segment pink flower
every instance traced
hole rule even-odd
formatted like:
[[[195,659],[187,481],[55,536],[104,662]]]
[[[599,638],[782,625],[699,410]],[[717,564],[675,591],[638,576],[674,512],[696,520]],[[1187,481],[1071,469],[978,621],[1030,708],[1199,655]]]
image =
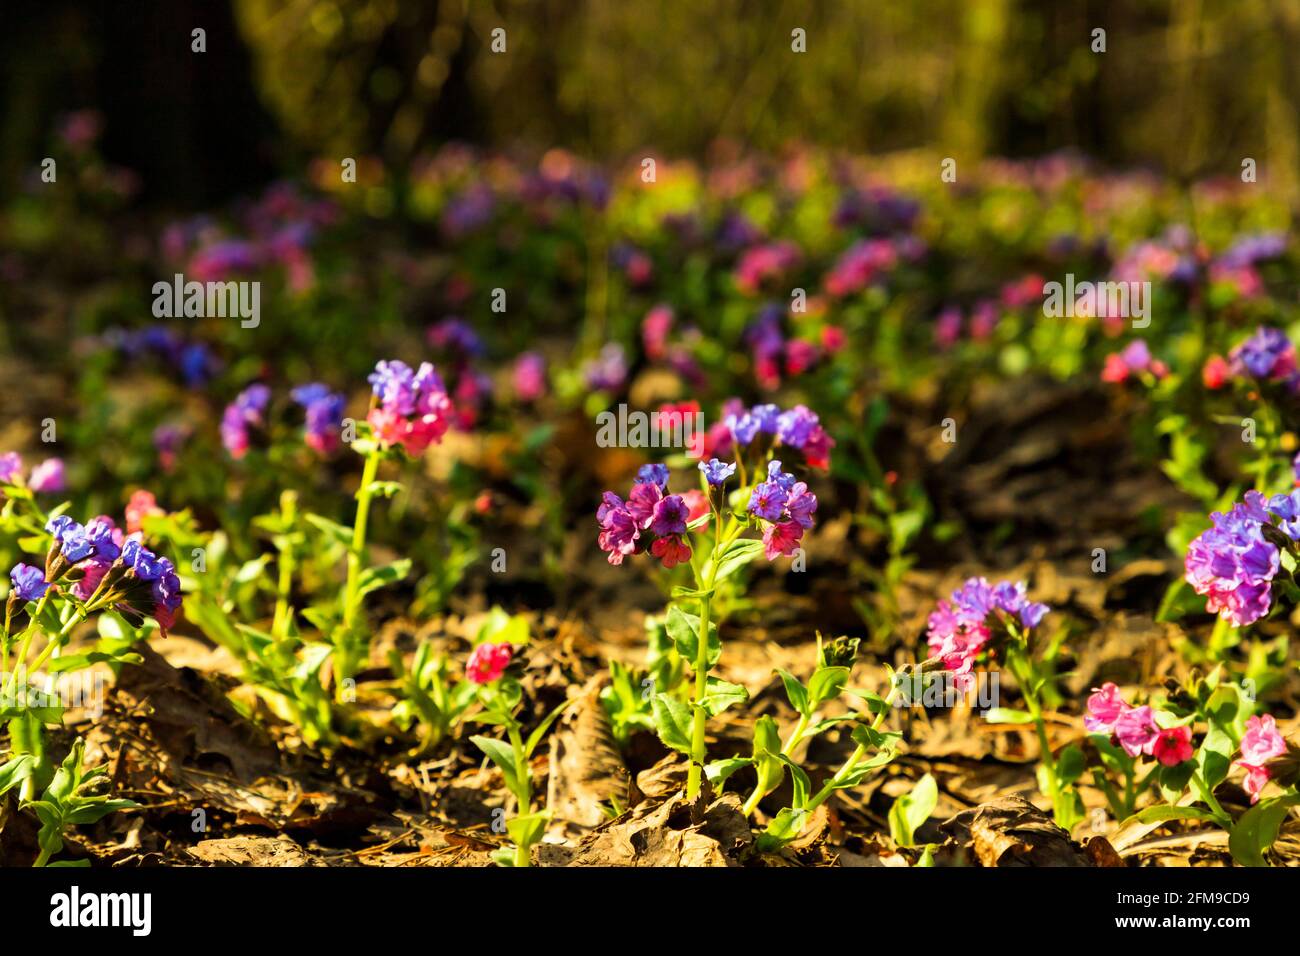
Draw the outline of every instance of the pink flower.
[[[1202,370],[1202,380],[1205,387],[1211,390],[1217,390],[1223,388],[1231,376],[1230,366],[1224,358],[1218,355],[1213,355],[1207,361]]]
[[[147,490],[139,489],[132,494],[125,509],[126,529],[128,534],[132,534],[142,531],[143,520],[147,517],[166,515],[165,510],[158,506],[154,495]]]
[[[763,533],[764,552],[767,560],[772,561],[779,555],[791,556],[799,545],[804,531],[803,527],[796,521],[769,524]]]
[[[1256,766],[1263,766],[1270,759],[1284,755],[1287,750],[1286,742],[1277,728],[1273,715],[1265,715],[1261,717],[1256,715],[1249,718],[1241,744],[1241,763]]]
[[[1163,766],[1175,766],[1191,758],[1193,754],[1190,728],[1185,725],[1161,730],[1152,747],[1151,753]]]
[[[1088,732],[1109,734],[1113,732],[1118,718],[1128,707],[1121,697],[1118,687],[1113,682],[1106,682],[1102,687],[1094,690],[1087,702],[1087,714],[1083,721]]]
[[[63,461],[59,458],[51,458],[44,461],[33,469],[28,480],[29,487],[35,492],[54,493],[62,492],[66,488]]]
[[[1273,775],[1270,764],[1287,753],[1288,747],[1285,740],[1277,729],[1275,720],[1271,715],[1257,716],[1248,718],[1246,732],[1243,736],[1241,744],[1241,757],[1232,765],[1241,767],[1248,772],[1242,786],[1250,794],[1252,804],[1257,803],[1264,787]]]
[[[675,534],[656,539],[650,547],[651,554],[660,559],[664,567],[670,569],[676,566],[676,564],[689,561],[692,554],[691,548],[684,542],[680,535]]]
[[[1150,706],[1129,708],[1121,713],[1115,721],[1114,734],[1119,744],[1131,758],[1143,753],[1150,755],[1161,730],[1155,724]]]
[[[513,654],[513,647],[508,641],[497,644],[488,643],[477,646],[472,653],[466,667],[466,678],[476,684],[488,684],[500,679],[511,661]]]
[[[710,513],[710,507],[708,497],[698,489],[691,489],[681,495],[688,510],[687,521],[688,526],[700,517]]]
[[[667,340],[674,322],[674,312],[670,306],[660,304],[652,308],[646,315],[642,323],[642,340],[647,357],[653,360],[662,359],[666,353]]]

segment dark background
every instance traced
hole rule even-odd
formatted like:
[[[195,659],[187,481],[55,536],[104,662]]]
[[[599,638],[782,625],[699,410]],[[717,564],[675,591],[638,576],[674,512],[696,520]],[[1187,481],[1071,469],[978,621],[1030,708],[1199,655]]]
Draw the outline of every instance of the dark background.
[[[374,156],[395,173],[421,151],[452,138],[529,153],[560,145],[604,161],[640,155],[701,156],[720,140],[764,150],[799,141],[863,151],[928,149],[966,161],[988,155],[1025,156],[1072,148],[1115,166],[1147,165],[1178,180],[1237,173],[1246,155],[1269,167],[1274,186],[1294,199],[1300,155],[1296,104],[1300,85],[1300,0],[1125,0],[1121,2],[1042,0],[844,0],[231,0],[7,0],[0,25],[0,192],[9,193],[38,161],[59,114],[90,106],[105,115],[104,157],[141,174],[146,198],[195,208],[254,189],[278,173],[299,173],[313,157]],[[808,53],[790,52],[793,28],[806,29]],[[193,28],[207,30],[207,53],[190,52]],[[489,50],[493,28],[506,28],[507,53]],[[1095,27],[1106,29],[1106,53],[1089,49]]]

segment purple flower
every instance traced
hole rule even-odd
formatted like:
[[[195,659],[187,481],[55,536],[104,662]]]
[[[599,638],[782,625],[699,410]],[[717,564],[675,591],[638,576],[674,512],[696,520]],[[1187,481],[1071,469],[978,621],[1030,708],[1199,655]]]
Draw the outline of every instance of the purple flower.
[[[98,558],[111,562],[117,559],[121,552],[122,534],[110,517],[101,515],[88,522],[85,527],[85,533],[87,538],[91,543]]]
[[[712,458],[708,463],[700,461],[698,468],[703,473],[708,484],[712,486],[720,486],[736,472],[736,463],[725,463],[716,458]]]
[[[813,520],[812,516],[819,505],[816,496],[808,491],[806,483],[797,481],[791,488],[786,503],[786,510],[790,518],[804,529],[811,529],[813,525]]]
[[[686,532],[689,510],[680,495],[669,495],[658,501],[654,506],[650,528],[655,535],[662,537],[675,534],[682,534]]]
[[[663,491],[658,485],[650,483],[640,483],[633,486],[625,504],[625,510],[633,517],[639,528],[644,529],[649,527],[653,519],[655,507],[663,497]]]
[[[47,522],[45,530],[51,534],[60,547],[60,552],[68,561],[75,563],[89,556],[94,550],[94,546],[89,539],[83,526],[66,515],[58,515]]]
[[[1252,336],[1233,349],[1229,356],[1233,370],[1239,375],[1242,369],[1258,379],[1283,376],[1294,370],[1294,350],[1287,336],[1279,329],[1261,326]]]
[[[38,568],[22,563],[18,563],[11,570],[10,575],[12,592],[19,600],[26,602],[39,600],[46,592],[49,586],[45,579],[44,572]]]
[[[610,492],[605,492],[602,497],[602,502],[597,511],[597,519],[601,529],[598,538],[599,547],[608,553],[608,562],[612,565],[620,565],[625,556],[635,552],[642,528],[619,497]]]
[[[778,419],[777,434],[782,443],[801,450],[812,436],[819,423],[819,417],[805,406],[799,405],[782,413]]]
[[[34,492],[53,493],[58,493],[64,490],[65,486],[64,465],[61,458],[51,458],[44,461],[33,469],[28,479],[28,485]]]
[[[757,434],[760,428],[760,421],[748,412],[728,415],[724,421],[730,432],[734,442],[740,445],[748,445]]]
[[[22,469],[22,458],[17,452],[8,452],[0,455],[0,483],[12,483],[17,481]]]
[[[647,483],[656,485],[662,490],[667,490],[670,474],[668,467],[661,463],[652,463],[643,466],[638,470],[636,478],[637,483]]]
[[[1278,548],[1264,537],[1261,526],[1271,519],[1260,493],[1251,491],[1226,514],[1218,512],[1211,514],[1212,527],[1196,538],[1189,547],[1185,560],[1185,577],[1197,593],[1207,596],[1207,611],[1216,613],[1236,626],[1253,623],[1268,613],[1271,606],[1271,582],[1281,566]]]
[[[628,371],[623,347],[617,343],[609,343],[604,346],[598,356],[587,363],[583,368],[584,378],[589,388],[596,390],[616,391],[624,385]]]
[[[234,459],[241,459],[247,452],[250,444],[249,433],[250,428],[264,425],[264,414],[271,397],[269,386],[258,383],[250,386],[240,393],[232,403],[225,408],[221,424],[221,435],[223,444]]]
[[[796,481],[795,476],[782,470],[782,462],[779,460],[774,460],[769,463],[767,471],[768,476],[768,480],[776,484],[784,490],[789,491],[794,485]]]
[[[142,544],[138,537],[132,536],[126,540],[122,548],[121,556],[124,563],[130,567],[139,579],[147,581],[154,581],[164,573],[165,569],[159,558]]]
[[[327,453],[336,449],[340,443],[340,428],[346,400],[343,394],[331,391],[328,386],[321,383],[311,383],[294,389],[290,394],[294,401],[305,408],[305,439],[307,444],[318,452]]]
[[[759,431],[769,434],[776,434],[781,411],[777,405],[768,403],[757,405],[750,409],[749,415],[757,421]]]
[[[756,485],[752,491],[748,507],[749,512],[768,521],[775,522],[779,521],[783,514],[788,496],[788,492],[777,483],[771,481],[767,481]]]

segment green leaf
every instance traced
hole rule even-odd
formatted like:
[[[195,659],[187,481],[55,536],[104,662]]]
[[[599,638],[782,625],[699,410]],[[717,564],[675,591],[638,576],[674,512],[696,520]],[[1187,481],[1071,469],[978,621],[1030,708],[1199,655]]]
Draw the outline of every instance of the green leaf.
[[[763,550],[763,542],[758,539],[740,538],[725,545],[718,560],[716,576],[712,578],[715,582],[722,581],[756,558]],[[703,580],[709,580],[712,566],[712,558],[705,565],[702,571]]]
[[[1058,756],[1055,763],[1058,782],[1062,785],[1072,784],[1080,778],[1086,769],[1086,759],[1084,753],[1078,746],[1071,744],[1063,749]]]
[[[359,598],[369,593],[381,588],[405,579],[409,572],[412,564],[411,559],[401,559],[387,565],[365,569],[358,578],[357,592]]]
[[[1165,822],[1172,820],[1186,819],[1199,820],[1212,819],[1212,814],[1206,809],[1188,806],[1159,805],[1145,808],[1127,819],[1121,826],[1126,825],[1134,821],[1145,824]]]
[[[0,767],[0,796],[28,778],[36,768],[37,758],[31,754],[21,754],[15,756]]]
[[[706,777],[715,789],[720,789],[727,779],[736,772],[754,763],[753,757],[733,757],[711,762],[705,766],[704,770]]]
[[[933,776],[927,773],[917,783],[910,792],[899,797],[895,800],[889,812],[889,824],[891,836],[898,845],[906,847],[914,846],[915,831],[928,820],[937,804],[938,793],[937,784]]]
[[[716,716],[734,705],[744,703],[748,698],[748,692],[743,686],[710,676],[707,680],[707,691],[699,703],[710,717]]]
[[[507,832],[516,845],[522,847],[530,847],[541,839],[546,825],[550,818],[550,813],[544,811],[514,817],[507,820],[506,825]]]
[[[580,699],[575,697],[565,701],[551,711],[533,731],[525,742],[524,753],[525,759],[530,758],[538,745],[553,724],[567,708],[571,706]]]
[[[353,534],[353,530],[330,519],[314,513],[308,513],[304,516],[307,522],[322,532],[328,537],[337,543],[350,548]]]
[[[700,619],[696,616],[682,611],[680,607],[674,605],[669,610],[667,617],[667,631],[682,658],[694,665],[697,658]],[[708,631],[707,668],[715,666],[721,655],[721,643],[718,637],[716,625],[710,623]]]
[[[670,748],[689,755],[691,751],[692,712],[690,707],[678,700],[663,693],[654,695],[652,706],[655,725],[658,735],[663,743]]]
[[[808,691],[796,677],[786,670],[777,667],[776,671],[782,679],[788,699],[792,707],[801,715],[807,717],[811,717],[811,709]]]
[[[385,498],[391,498],[403,489],[403,485],[399,482],[395,481],[381,480],[375,480],[369,486],[369,493],[373,496],[377,496]]]
[[[1229,850],[1235,861],[1245,866],[1258,867],[1269,866],[1263,854],[1276,841],[1281,824],[1293,806],[1300,804],[1300,794],[1292,793],[1280,797],[1263,800],[1245,812],[1236,822],[1229,833]]]
[[[800,809],[786,808],[780,811],[756,841],[756,847],[761,852],[774,852],[798,837],[802,831],[808,816],[808,811]]]
[[[817,669],[810,680],[808,687],[809,707],[815,709],[818,705],[837,699],[844,689],[849,678],[850,672],[849,668],[842,666],[825,666]]]
[[[1011,708],[995,707],[985,712],[984,717],[987,722],[993,724],[1012,724],[1021,725],[1033,723],[1033,716],[1025,711]]]
[[[513,793],[518,794],[520,790],[520,783],[517,771],[514,752],[509,744],[500,740],[479,735],[472,735],[470,739],[476,746],[496,764],[501,771],[505,780],[507,788]]]

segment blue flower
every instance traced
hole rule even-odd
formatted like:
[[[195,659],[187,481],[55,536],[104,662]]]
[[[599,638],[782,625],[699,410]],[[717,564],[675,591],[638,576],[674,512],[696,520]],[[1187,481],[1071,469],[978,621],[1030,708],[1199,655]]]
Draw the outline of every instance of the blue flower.
[[[708,462],[700,462],[698,466],[700,471],[704,474],[708,484],[712,486],[720,486],[736,472],[736,463],[725,463],[715,457]]]
[[[670,474],[668,467],[661,463],[652,463],[643,466],[637,471],[636,483],[655,484],[662,490],[667,490]]]
[[[44,573],[40,569],[20,562],[12,568],[10,574],[13,595],[23,602],[39,600],[46,592],[49,586],[45,579]]]

